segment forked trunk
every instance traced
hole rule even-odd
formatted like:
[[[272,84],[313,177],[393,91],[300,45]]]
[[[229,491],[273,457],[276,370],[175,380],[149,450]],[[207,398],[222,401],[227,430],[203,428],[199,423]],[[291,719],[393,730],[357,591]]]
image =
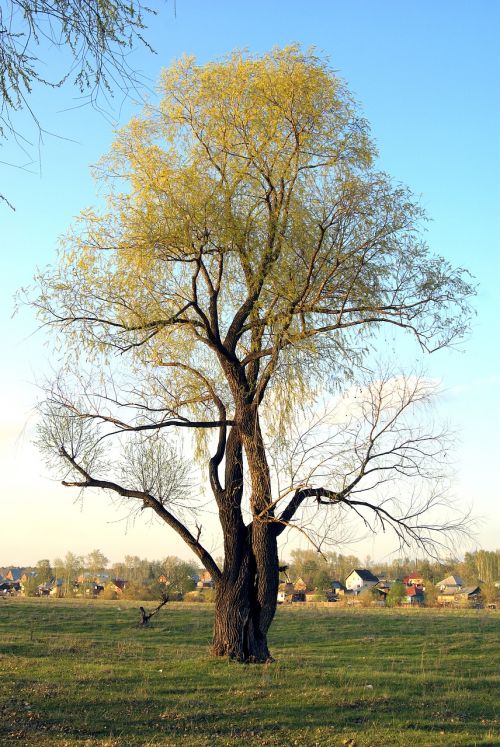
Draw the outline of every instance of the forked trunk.
[[[238,562],[225,568],[216,590],[213,653],[217,656],[226,656],[242,662],[262,663],[272,659],[267,642],[267,634],[276,610],[278,581],[278,568],[276,539],[266,526],[264,532],[267,551],[264,555],[249,543],[239,555]],[[266,560],[265,568],[261,563],[264,556]]]
[[[239,414],[239,427],[231,429],[226,448],[226,486],[224,492],[219,494],[219,513],[224,534],[224,570],[217,584],[213,647],[213,653],[218,656],[226,656],[243,662],[265,662],[271,659],[267,641],[267,634],[276,611],[279,576],[276,525],[272,522],[271,481],[256,407],[245,407]],[[251,480],[250,506],[254,517],[251,525],[245,526],[241,511],[241,502],[243,486],[242,447],[244,447]]]

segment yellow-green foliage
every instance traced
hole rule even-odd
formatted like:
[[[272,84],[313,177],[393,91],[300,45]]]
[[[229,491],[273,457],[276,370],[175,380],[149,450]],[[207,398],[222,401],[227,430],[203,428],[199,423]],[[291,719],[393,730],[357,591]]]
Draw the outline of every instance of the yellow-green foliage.
[[[74,346],[98,353],[116,342],[116,330],[99,324],[99,318],[133,329],[173,318],[192,298],[194,260],[203,258],[204,268],[198,279],[197,301],[206,310],[209,284],[219,285],[218,310],[221,333],[226,329],[237,309],[250,294],[257,293],[249,324],[255,328],[240,337],[238,348],[241,357],[257,352],[270,341],[289,348],[287,368],[297,363],[297,354],[316,357],[319,351],[305,314],[295,320],[290,306],[306,289],[312,305],[321,297],[330,250],[325,246],[317,259],[318,227],[329,218],[323,192],[347,203],[367,191],[360,174],[372,161],[375,149],[344,85],[314,53],[292,46],[255,58],[237,51],[224,61],[198,66],[193,58],[184,58],[162,73],[159,88],[162,98],[158,108],[149,107],[119,132],[111,150],[96,171],[100,179],[109,177],[108,212],[85,210],[67,238],[57,279],[52,278],[50,293],[85,321],[73,337]],[[196,315],[186,310],[181,324],[161,326],[148,345],[135,348],[138,359],[160,366],[173,360],[193,364],[213,382],[219,373],[210,355],[200,349]],[[176,392],[184,389],[191,402],[187,405],[199,415],[205,408],[206,384],[185,370],[173,368],[167,373]],[[298,369],[285,376],[288,396],[278,393],[282,382],[278,381],[275,401],[285,412],[295,401],[289,397],[295,391],[299,402],[307,396],[306,378]],[[312,261],[321,260],[321,270],[311,274]]]
[[[38,306],[44,319],[59,322],[75,353],[100,356],[110,350],[127,351],[129,361],[141,371],[142,391],[168,405],[165,412],[198,420],[219,419],[217,399],[233,412],[236,383],[223,368],[233,354],[242,365],[250,395],[261,402],[266,392],[266,410],[274,435],[281,436],[294,411],[313,397],[319,380],[322,387],[357,365],[366,348],[366,337],[381,320],[414,330],[424,346],[442,345],[461,334],[468,323],[464,300],[472,291],[461,275],[438,258],[431,258],[416,233],[422,212],[408,191],[372,168],[376,152],[366,124],[344,83],[315,52],[294,45],[259,56],[236,52],[221,61],[200,65],[187,56],[163,71],[159,84],[160,104],[149,106],[118,133],[109,154],[100,162],[95,174],[107,184],[107,210],[85,210],[64,242],[59,270],[42,278]],[[197,453],[203,454],[205,430],[197,433]],[[454,316],[447,305],[459,304],[463,313]]]

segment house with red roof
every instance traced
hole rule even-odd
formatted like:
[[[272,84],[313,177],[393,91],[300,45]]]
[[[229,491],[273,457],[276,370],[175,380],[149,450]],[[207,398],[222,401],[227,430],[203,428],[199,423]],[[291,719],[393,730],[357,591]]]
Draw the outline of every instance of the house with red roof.
[[[423,604],[425,599],[424,594],[424,590],[422,585],[410,585],[406,587],[406,594],[405,603],[411,605],[419,605]]]
[[[423,576],[417,572],[413,572],[403,578],[403,583],[407,586],[423,586],[424,582]]]

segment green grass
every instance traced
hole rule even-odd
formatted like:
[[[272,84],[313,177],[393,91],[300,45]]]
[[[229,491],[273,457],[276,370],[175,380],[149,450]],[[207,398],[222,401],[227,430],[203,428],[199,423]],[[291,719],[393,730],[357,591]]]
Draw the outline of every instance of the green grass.
[[[498,613],[480,610],[351,610],[295,607],[280,607],[269,639],[276,663],[262,666],[247,666],[209,657],[213,609],[203,605],[169,604],[155,618],[151,629],[138,629],[138,602],[119,602],[11,599],[0,602],[0,745],[25,745],[29,747],[185,747],[262,746],[398,745],[404,747],[451,745],[499,745],[498,716]]]

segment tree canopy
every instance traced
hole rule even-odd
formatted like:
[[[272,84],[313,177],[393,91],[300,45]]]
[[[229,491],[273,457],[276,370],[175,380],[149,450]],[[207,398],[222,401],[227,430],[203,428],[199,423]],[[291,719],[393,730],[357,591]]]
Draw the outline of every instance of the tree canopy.
[[[424,350],[432,351],[461,339],[469,324],[468,300],[474,291],[466,273],[431,253],[422,238],[423,212],[409,190],[375,168],[376,151],[367,126],[346,86],[316,54],[293,46],[256,57],[236,52],[223,61],[200,66],[187,57],[161,73],[159,106],[151,106],[125,126],[95,172],[107,185],[107,210],[85,210],[67,238],[58,267],[38,277],[40,292],[35,303],[45,323],[60,329],[69,353],[64,373],[50,388],[40,432],[43,447],[66,466],[65,484],[109,489],[152,510],[178,532],[217,580],[218,607],[213,651],[247,659],[267,659],[266,633],[274,615],[278,577],[277,539],[288,525],[303,529],[304,510],[334,512],[336,524],[346,511],[394,528],[401,540],[427,544],[442,525],[421,519],[434,500],[404,504],[397,490],[380,497],[376,485],[389,486],[390,477],[431,476],[427,464],[442,464],[442,442],[420,426],[412,431],[407,416],[412,407],[427,402],[431,391],[423,378],[383,376],[359,386],[356,404],[343,418],[324,414],[316,442],[306,404],[323,400],[325,391],[342,390],[362,366],[383,324],[411,333]],[[194,493],[181,459],[163,437],[166,430],[195,432],[224,537],[224,568],[220,568],[202,543],[203,524],[185,518]],[[129,441],[122,468],[114,471],[103,447],[110,440]],[[70,360],[79,360],[72,384]],[[85,359],[93,369],[85,380]],[[270,462],[279,465],[274,482]]]

